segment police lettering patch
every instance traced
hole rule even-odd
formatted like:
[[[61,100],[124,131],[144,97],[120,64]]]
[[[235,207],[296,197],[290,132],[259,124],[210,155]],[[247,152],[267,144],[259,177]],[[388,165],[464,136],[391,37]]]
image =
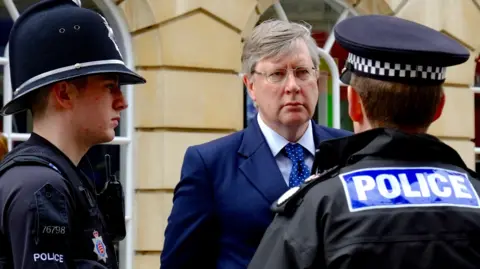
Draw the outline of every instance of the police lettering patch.
[[[344,188],[348,205],[351,212],[380,208],[418,207],[427,206],[452,206],[461,207],[480,208],[480,201],[478,195],[466,174],[446,169],[425,167],[418,167],[416,168],[375,168],[358,170],[342,174],[339,176]]]

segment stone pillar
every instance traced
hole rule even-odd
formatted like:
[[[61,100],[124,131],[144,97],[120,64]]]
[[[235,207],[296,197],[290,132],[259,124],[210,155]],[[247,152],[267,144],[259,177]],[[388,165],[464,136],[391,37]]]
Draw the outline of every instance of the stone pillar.
[[[414,0],[347,0],[360,14],[387,14],[410,20],[430,27],[440,31],[452,37],[460,42],[470,50],[471,56],[467,62],[458,66],[447,68],[447,77],[444,89],[446,93],[446,104],[442,117],[431,126],[429,133],[438,137],[458,151],[462,158],[471,169],[475,169],[475,161],[474,144],[471,140],[475,137],[474,94],[470,88],[474,80],[475,63],[474,59],[480,47],[480,38],[477,27],[480,23],[480,9],[471,1],[445,0],[424,1]]]
[[[172,204],[173,190],[180,177],[180,171],[185,151],[188,146],[212,140],[243,128],[244,97],[241,78],[237,74],[240,70],[240,60],[242,45],[242,37],[252,29],[258,19],[260,12],[270,5],[272,1],[240,0],[118,0],[117,4],[123,12],[132,35],[137,71],[147,79],[147,84],[135,88],[135,149],[136,191],[134,217],[136,225],[135,260],[135,268],[159,268],[159,259],[164,241],[164,232]]]

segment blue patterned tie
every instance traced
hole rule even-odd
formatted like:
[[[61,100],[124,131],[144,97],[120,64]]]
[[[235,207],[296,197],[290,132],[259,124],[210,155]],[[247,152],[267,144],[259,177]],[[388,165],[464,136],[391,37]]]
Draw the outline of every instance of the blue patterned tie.
[[[299,144],[294,144],[290,143],[285,146],[285,151],[287,156],[292,162],[292,167],[291,172],[289,178],[289,187],[291,188],[300,185],[310,174],[310,170],[305,162],[304,156],[304,152],[303,147]]]

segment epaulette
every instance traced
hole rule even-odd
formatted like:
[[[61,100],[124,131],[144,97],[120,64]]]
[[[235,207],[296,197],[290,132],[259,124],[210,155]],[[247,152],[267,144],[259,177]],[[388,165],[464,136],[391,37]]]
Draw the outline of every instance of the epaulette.
[[[299,186],[291,188],[287,191],[271,206],[271,210],[275,213],[286,216],[288,216],[295,212],[298,207],[303,201],[303,199],[306,194],[311,188],[319,183],[335,177],[338,173],[341,167],[340,166],[336,166],[321,173],[314,174],[309,177]]]

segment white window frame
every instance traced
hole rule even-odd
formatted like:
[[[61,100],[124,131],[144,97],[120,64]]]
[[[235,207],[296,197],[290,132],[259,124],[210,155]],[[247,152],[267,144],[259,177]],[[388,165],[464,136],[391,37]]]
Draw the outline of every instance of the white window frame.
[[[120,244],[119,252],[120,268],[125,269],[132,269],[135,252],[134,247],[135,234],[133,218],[134,185],[133,142],[134,126],[133,107],[134,103],[133,86],[129,85],[122,87],[129,106],[122,114],[122,122],[121,131],[124,135],[115,137],[113,141],[104,144],[117,145],[121,145],[120,150],[120,180],[123,184],[125,196],[125,205],[126,237]],[[92,0],[102,12],[113,29],[116,36],[117,42],[122,52],[125,64],[134,71],[133,51],[130,32],[128,31],[128,27],[120,13],[117,6],[110,0]],[[4,105],[12,99],[12,93],[8,55],[8,44],[6,45],[4,57],[0,57],[0,65],[3,65],[4,71],[4,82],[3,80],[4,92],[3,103]],[[14,133],[12,130],[12,116],[5,116],[3,123],[4,136],[7,138],[9,151],[11,150],[14,141],[25,141],[30,137],[30,133]],[[19,13],[13,0],[3,0],[9,14],[14,21],[18,18]]]

